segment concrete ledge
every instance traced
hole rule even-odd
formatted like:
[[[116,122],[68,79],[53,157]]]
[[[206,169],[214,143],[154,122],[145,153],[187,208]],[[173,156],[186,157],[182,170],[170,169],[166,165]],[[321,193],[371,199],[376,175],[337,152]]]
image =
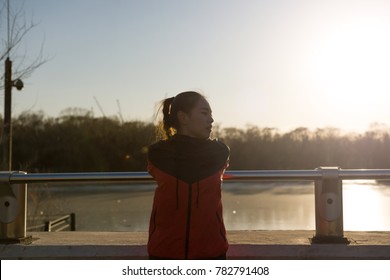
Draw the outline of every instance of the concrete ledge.
[[[228,231],[228,238],[230,245],[228,253],[228,259],[390,259],[390,232],[344,232],[345,237],[350,241],[350,245],[342,244],[311,244],[310,240],[316,232],[299,230],[295,231]],[[147,232],[33,232],[27,234],[32,236],[31,242],[27,244],[20,243],[16,244],[0,244],[0,259],[122,259],[148,259],[146,247],[147,239]]]

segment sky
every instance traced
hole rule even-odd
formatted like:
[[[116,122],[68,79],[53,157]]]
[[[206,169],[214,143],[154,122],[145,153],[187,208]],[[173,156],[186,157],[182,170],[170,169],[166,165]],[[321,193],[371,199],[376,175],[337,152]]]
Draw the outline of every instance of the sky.
[[[56,117],[66,108],[80,108],[91,110],[95,116],[122,116],[124,120],[153,121],[157,103],[164,98],[173,96],[183,91],[196,90],[204,94],[212,106],[215,123],[223,127],[244,127],[251,125],[276,128],[285,132],[299,127],[316,128],[335,127],[348,131],[365,131],[374,123],[390,124],[390,1],[306,0],[136,0],[12,0],[11,8],[18,8],[23,2],[24,18],[38,23],[27,35],[11,58],[16,66],[23,57],[25,65],[38,56],[41,46],[48,61],[23,80],[26,87],[21,91],[13,90],[13,115],[42,110],[46,115]],[[4,49],[6,21],[3,8],[0,35]],[[1,94],[0,107],[4,103]]]

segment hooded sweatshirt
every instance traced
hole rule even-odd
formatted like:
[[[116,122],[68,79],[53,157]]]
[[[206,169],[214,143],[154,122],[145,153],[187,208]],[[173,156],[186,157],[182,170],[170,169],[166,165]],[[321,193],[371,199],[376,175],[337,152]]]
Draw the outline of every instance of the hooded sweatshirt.
[[[148,170],[157,182],[150,221],[149,231],[148,252],[151,257],[169,259],[208,259],[220,257],[227,253],[228,245],[222,213],[221,188],[223,174],[228,165],[229,149],[226,145],[216,140],[194,138],[182,135],[176,135],[169,139],[157,142],[149,147],[148,160]]]

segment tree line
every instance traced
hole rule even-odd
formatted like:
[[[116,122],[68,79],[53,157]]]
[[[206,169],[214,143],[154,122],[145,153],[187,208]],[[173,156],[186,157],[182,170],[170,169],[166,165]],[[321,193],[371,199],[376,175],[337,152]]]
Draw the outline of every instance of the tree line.
[[[81,172],[146,171],[148,146],[156,140],[156,127],[152,122],[130,121],[124,122],[114,117],[94,117],[90,111],[79,109],[68,109],[57,117],[48,117],[42,112],[23,113],[13,119],[13,170],[21,170],[29,172]],[[282,169],[312,169],[322,166],[338,166],[344,169],[353,168],[390,168],[390,130],[387,126],[379,125],[373,125],[364,133],[345,134],[336,128],[321,128],[314,130],[302,127],[283,133],[274,128],[251,126],[243,128],[223,128],[216,126],[212,135],[228,145],[231,149],[230,164],[230,170]]]

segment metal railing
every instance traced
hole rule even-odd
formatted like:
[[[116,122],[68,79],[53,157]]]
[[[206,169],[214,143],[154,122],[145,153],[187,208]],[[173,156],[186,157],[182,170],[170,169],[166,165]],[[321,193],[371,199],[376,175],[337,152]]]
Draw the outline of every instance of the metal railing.
[[[316,234],[311,241],[315,242],[338,243],[347,243],[348,239],[344,238],[343,223],[342,188],[342,180],[373,179],[390,180],[390,169],[349,169],[343,170],[337,167],[321,167],[314,170],[261,170],[227,171],[224,176],[225,181],[251,181],[280,180],[315,181],[315,189]],[[85,173],[27,173],[19,171],[0,172],[0,241],[11,242],[26,238],[26,219],[27,199],[26,184],[50,182],[101,182],[105,181],[147,182],[152,182],[153,178],[146,172],[107,172]]]
[[[74,231],[76,230],[76,217],[75,213],[71,213],[61,217],[51,220],[46,221],[40,224],[27,227],[27,231],[40,231],[55,232],[67,230]]]
[[[86,182],[109,181],[142,182],[152,182],[153,179],[148,172],[100,172],[78,173],[25,173],[17,171],[15,172],[0,172],[0,182],[6,182],[10,184],[40,183],[49,182]],[[314,181],[323,179],[326,168],[319,168],[314,170],[256,170],[226,171],[224,175],[224,180],[231,181],[243,181],[282,180]],[[336,167],[337,171],[337,175],[340,180],[374,179],[390,180],[390,169],[340,169]]]
[[[45,231],[51,232],[55,232],[62,231],[66,229],[69,229],[70,231],[74,231],[76,230],[75,213],[72,213],[61,217],[54,220],[51,220],[45,223]]]

